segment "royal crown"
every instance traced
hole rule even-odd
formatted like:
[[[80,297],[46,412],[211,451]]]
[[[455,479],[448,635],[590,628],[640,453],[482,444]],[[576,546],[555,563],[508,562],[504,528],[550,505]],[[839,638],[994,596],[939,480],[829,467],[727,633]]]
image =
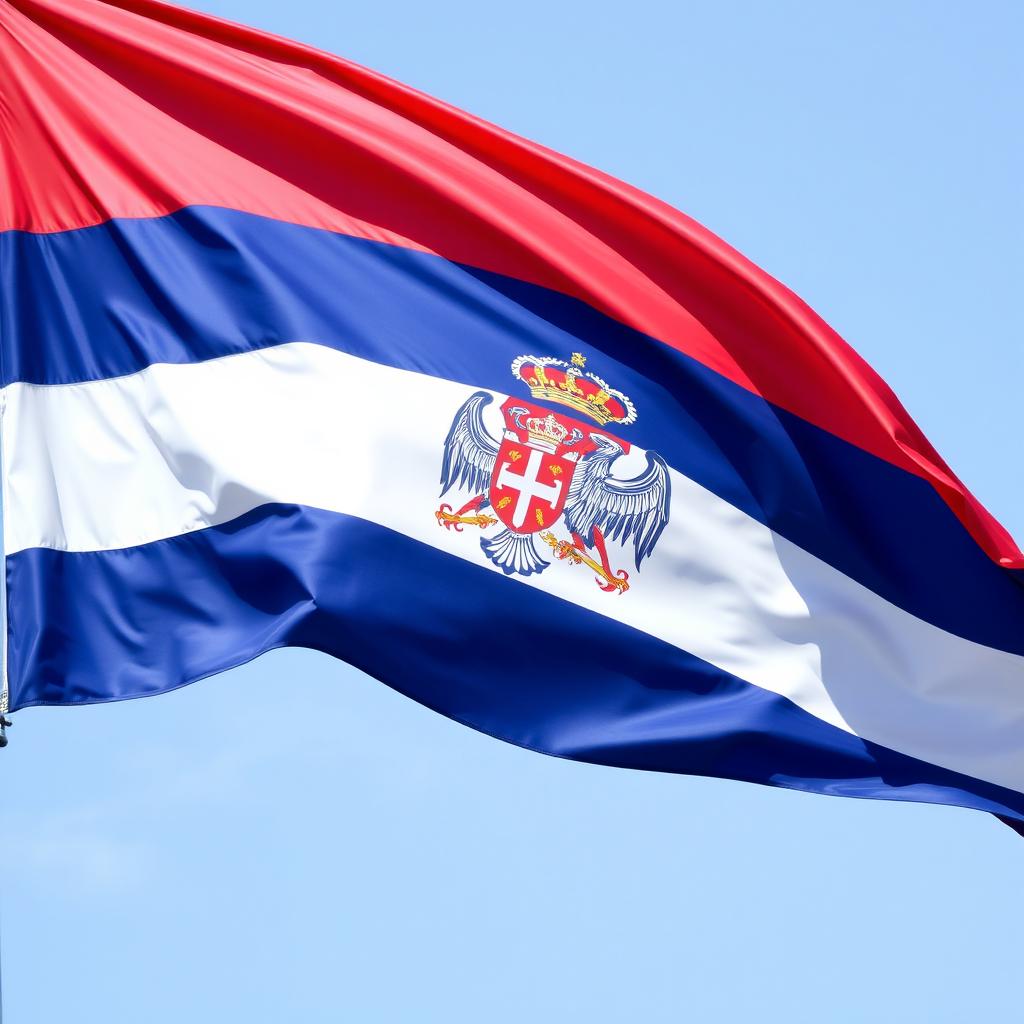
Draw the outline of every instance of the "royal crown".
[[[533,397],[565,405],[589,417],[602,426],[608,423],[631,424],[636,420],[636,410],[630,399],[621,392],[612,388],[597,375],[583,370],[586,360],[582,354],[574,352],[571,363],[548,357],[520,356],[512,364],[512,373],[529,387]],[[546,421],[528,420],[531,435],[534,422],[546,423],[553,418],[549,416]],[[548,436],[547,444],[553,439]]]
[[[569,429],[558,420],[551,413],[544,418],[536,417],[527,418],[526,422],[529,439],[537,446],[555,452],[569,434]]]

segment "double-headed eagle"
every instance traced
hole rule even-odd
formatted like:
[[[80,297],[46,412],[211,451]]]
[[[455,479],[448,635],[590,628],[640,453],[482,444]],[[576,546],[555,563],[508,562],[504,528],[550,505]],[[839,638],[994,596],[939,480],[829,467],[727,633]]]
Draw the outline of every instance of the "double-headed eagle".
[[[611,474],[615,461],[627,451],[615,438],[597,431],[587,431],[594,446],[575,466],[562,513],[565,525],[573,536],[573,542],[557,541],[550,532],[539,534],[557,557],[588,564],[609,584],[603,589],[625,591],[625,571],[610,575],[604,541],[633,542],[635,567],[652,552],[669,519],[670,479],[665,461],[656,453],[647,451],[645,471],[631,479],[618,479]],[[493,400],[489,393],[482,391],[472,394],[456,413],[445,443],[441,475],[442,497],[454,488],[469,492],[474,496],[459,512],[474,511],[479,514],[473,520],[480,526],[492,525],[497,521],[480,513],[490,506],[489,492],[501,441],[490,434],[484,424],[483,411]],[[488,558],[506,573],[527,575],[543,571],[549,564],[534,543],[535,532],[520,532],[505,528],[493,537],[481,539],[481,546]],[[587,555],[587,549],[594,549],[600,557],[600,565]],[[455,521],[455,517],[439,511],[438,520]]]

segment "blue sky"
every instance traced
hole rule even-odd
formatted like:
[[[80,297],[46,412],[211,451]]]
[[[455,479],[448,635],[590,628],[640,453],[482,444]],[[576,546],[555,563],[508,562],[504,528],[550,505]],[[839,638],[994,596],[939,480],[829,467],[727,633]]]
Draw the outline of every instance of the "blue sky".
[[[92,708],[21,712],[0,762],[3,819],[0,867],[5,1008],[8,1024],[123,1022],[573,1022],[958,1022],[1008,1019],[1020,1013],[1016,986],[1024,918],[1024,841],[986,815],[948,808],[838,800],[714,780],[648,775],[548,759],[478,735],[428,712],[338,662],[292,650],[160,698]],[[694,215],[803,296],[887,378],[946,458],[1019,540],[1024,538],[1021,393],[1024,347],[1019,297],[1024,233],[1019,52],[1024,10],[1018,3],[592,3],[524,0],[514,5],[393,0],[344,5],[315,0],[205,0],[201,8],[310,42],[374,67],[635,183]]]

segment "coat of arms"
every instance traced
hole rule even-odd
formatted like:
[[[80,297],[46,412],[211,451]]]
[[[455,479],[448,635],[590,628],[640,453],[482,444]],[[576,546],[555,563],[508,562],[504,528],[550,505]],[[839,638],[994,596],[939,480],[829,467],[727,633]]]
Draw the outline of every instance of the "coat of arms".
[[[509,399],[501,406],[505,429],[498,439],[485,427],[483,411],[493,397],[482,390],[470,396],[456,414],[446,440],[441,474],[442,498],[455,488],[472,495],[457,511],[446,502],[435,513],[439,525],[460,533],[466,525],[486,530],[501,528],[479,541],[486,556],[508,575],[540,573],[551,564],[545,555],[593,569],[602,590],[621,594],[629,589],[629,572],[611,566],[606,541],[632,542],[636,569],[654,549],[669,517],[670,481],[666,464],[656,452],[646,452],[646,469],[634,478],[620,479],[613,472],[616,461],[630,451],[630,444],[588,423],[522,400]],[[565,406],[603,427],[611,424],[627,426],[636,420],[636,410],[628,397],[585,369],[585,356],[575,352],[571,363],[548,357],[521,356],[512,363],[512,374],[529,387],[532,398]],[[561,522],[571,536],[561,538],[554,532]]]

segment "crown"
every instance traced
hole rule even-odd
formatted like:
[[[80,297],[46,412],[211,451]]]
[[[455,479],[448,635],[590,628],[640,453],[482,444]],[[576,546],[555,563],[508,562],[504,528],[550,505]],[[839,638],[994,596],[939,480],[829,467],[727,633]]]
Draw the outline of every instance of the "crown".
[[[630,399],[621,392],[612,388],[597,375],[583,370],[586,360],[582,354],[573,352],[571,364],[554,358],[523,355],[514,360],[511,367],[512,373],[529,387],[533,397],[565,405],[589,417],[602,426],[608,423],[631,424],[636,420],[636,410]],[[531,434],[533,423],[541,421],[529,420]]]
[[[569,434],[569,429],[556,419],[551,413],[544,418],[536,417],[527,418],[526,422],[529,439],[539,447],[555,452]]]

